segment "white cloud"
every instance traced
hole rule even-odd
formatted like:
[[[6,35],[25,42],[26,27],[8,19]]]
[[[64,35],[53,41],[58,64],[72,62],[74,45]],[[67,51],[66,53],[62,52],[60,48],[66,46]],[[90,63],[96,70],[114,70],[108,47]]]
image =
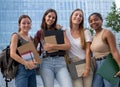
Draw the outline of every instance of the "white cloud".
[[[115,0],[117,8],[120,8],[120,0]]]

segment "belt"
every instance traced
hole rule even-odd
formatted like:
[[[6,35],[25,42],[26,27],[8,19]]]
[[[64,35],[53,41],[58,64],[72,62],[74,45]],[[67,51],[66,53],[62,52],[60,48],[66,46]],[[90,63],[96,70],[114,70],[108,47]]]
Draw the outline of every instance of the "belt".
[[[96,58],[95,59],[96,61],[100,61],[107,58],[105,57],[107,56],[102,56],[104,57]]]
[[[50,57],[55,57],[56,56],[63,57],[65,55],[44,55],[43,58]]]

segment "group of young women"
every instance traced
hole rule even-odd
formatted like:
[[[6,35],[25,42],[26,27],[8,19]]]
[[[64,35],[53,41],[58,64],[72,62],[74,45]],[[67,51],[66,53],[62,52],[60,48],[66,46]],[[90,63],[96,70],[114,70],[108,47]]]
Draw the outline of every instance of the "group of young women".
[[[81,9],[77,9],[73,11],[70,17],[70,29],[63,30],[58,28],[57,25],[57,14],[55,10],[53,9],[48,9],[44,14],[42,20],[40,31],[40,35],[39,35],[37,30],[35,37],[34,38],[35,46],[37,47],[39,43],[42,49],[40,53],[40,55],[42,59],[42,61],[40,65],[40,74],[42,78],[44,86],[45,87],[54,87],[54,80],[55,78],[60,86],[61,87],[118,87],[118,84],[114,85],[113,85],[95,72],[91,74],[91,65],[90,67],[91,61],[91,50],[96,59],[97,69],[102,65],[102,63],[106,58],[102,59],[102,57],[108,55],[106,54],[112,53],[113,56],[119,67],[120,67],[120,56],[116,47],[116,43],[114,35],[109,30],[102,28],[103,18],[102,20],[101,14],[97,13],[94,13],[89,16],[88,20],[90,25],[96,32],[93,38],[89,30],[84,29],[84,15],[82,10]],[[18,37],[20,37],[24,40],[24,44],[25,44],[32,40],[28,34],[31,28],[32,22],[32,21],[28,15],[21,15],[18,21],[18,23],[19,29],[18,34],[13,34],[11,38],[11,42],[10,49],[11,49],[10,53],[11,57],[19,63],[18,68],[15,79],[15,83],[16,87],[37,87],[36,82],[36,72],[35,70],[37,62],[29,60],[29,61],[24,60],[17,52],[17,47]],[[69,59],[69,61],[73,62],[75,58],[79,58],[77,59],[80,60],[85,59],[86,63],[85,64],[84,70],[81,77],[78,79],[71,79],[71,77],[68,71],[66,63],[64,56],[66,55],[66,51],[67,51]],[[44,39],[44,38],[47,34],[54,35],[57,37],[57,43],[59,44],[54,44],[46,43]],[[48,52],[53,50],[57,50],[56,52],[50,53]],[[120,76],[120,71],[116,73],[116,76]],[[55,32],[59,32],[57,36]]]

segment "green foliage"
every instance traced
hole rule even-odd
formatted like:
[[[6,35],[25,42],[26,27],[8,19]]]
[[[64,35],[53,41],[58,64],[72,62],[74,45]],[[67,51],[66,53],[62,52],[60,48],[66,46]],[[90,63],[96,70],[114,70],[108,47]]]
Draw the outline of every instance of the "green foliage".
[[[94,30],[90,28],[91,29],[89,29],[92,35],[94,35]]]
[[[118,32],[120,31],[120,9],[116,9],[116,5],[114,1],[113,4],[113,6],[111,8],[111,12],[107,14],[109,15],[106,17],[106,27],[111,27],[113,31]]]
[[[88,29],[91,33],[93,37],[94,34],[94,29],[88,27],[84,29]]]

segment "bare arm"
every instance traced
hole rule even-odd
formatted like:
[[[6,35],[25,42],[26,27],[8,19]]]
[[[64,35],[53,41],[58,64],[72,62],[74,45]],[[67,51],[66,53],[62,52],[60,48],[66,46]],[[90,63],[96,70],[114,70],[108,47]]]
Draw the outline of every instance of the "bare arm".
[[[26,61],[21,58],[16,52],[17,48],[18,37],[17,34],[14,34],[11,39],[10,52],[10,56],[15,60],[20,63],[24,65],[26,64]]]
[[[18,40],[18,35],[17,34],[13,34],[11,39],[10,50],[10,55],[12,59],[13,57],[13,59],[21,64],[25,65],[28,69],[32,69],[36,67],[33,61],[26,61],[22,58],[16,53]]]
[[[86,62],[85,69],[83,73],[83,77],[87,77],[90,71],[90,48],[91,42],[86,42]]]
[[[86,45],[86,67],[85,68],[89,70],[90,70],[90,56],[91,56],[90,52],[90,48],[91,42],[87,42]]]
[[[120,55],[118,51],[116,46],[116,42],[115,37],[112,32],[108,31],[106,31],[104,35],[105,35],[107,42],[110,48],[111,54],[112,52],[113,57],[117,63],[120,68]]]

